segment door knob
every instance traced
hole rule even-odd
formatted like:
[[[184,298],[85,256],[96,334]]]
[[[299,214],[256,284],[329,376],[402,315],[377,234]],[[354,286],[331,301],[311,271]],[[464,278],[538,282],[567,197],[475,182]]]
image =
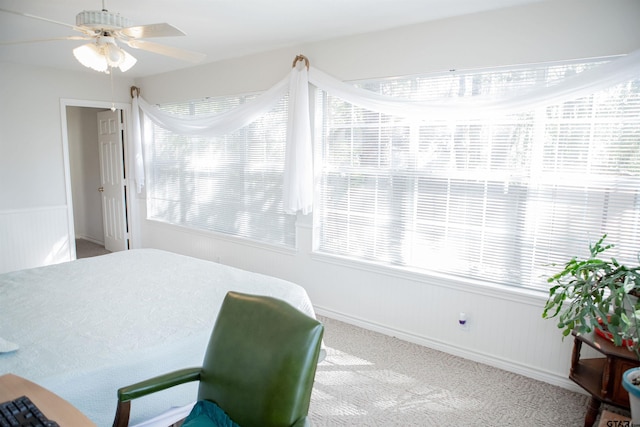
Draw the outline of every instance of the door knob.
[[[98,190],[99,192],[103,192],[104,191],[104,187],[99,187]]]

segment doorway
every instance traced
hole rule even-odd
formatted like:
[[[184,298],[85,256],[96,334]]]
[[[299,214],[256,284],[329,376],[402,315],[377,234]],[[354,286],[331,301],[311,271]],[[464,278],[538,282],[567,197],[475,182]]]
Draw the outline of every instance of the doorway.
[[[63,137],[63,144],[65,148],[67,192],[69,218],[70,242],[77,242],[71,248],[72,259],[109,253],[104,245],[110,230],[105,231],[105,220],[101,188],[103,188],[101,175],[98,113],[110,110],[111,103],[102,103],[71,101],[63,102]],[[124,211],[123,227],[126,240],[124,245],[114,250],[125,250],[129,248],[129,206],[125,202],[123,207]],[[119,154],[119,162],[124,175],[126,172],[126,132],[122,131],[123,144]],[[121,188],[122,201],[127,199],[127,185]],[[117,105],[118,113],[125,117],[128,111]]]

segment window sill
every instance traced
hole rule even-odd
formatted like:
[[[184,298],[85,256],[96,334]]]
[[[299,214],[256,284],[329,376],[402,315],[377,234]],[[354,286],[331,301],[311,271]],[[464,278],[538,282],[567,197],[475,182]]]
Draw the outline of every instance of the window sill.
[[[541,307],[547,300],[548,294],[543,291],[507,286],[476,280],[467,279],[439,273],[413,270],[403,267],[387,266],[349,258],[313,252],[310,258],[315,261],[369,272],[412,281],[424,283],[425,285],[438,286],[468,293],[472,293]]]
[[[197,236],[216,239],[239,245],[252,247],[263,250],[280,253],[287,255],[294,255],[298,253],[297,247],[289,247],[266,243],[246,238],[213,231],[204,230],[191,228],[165,222],[155,219],[151,219],[147,218],[146,221],[156,226],[180,231],[180,232]]]

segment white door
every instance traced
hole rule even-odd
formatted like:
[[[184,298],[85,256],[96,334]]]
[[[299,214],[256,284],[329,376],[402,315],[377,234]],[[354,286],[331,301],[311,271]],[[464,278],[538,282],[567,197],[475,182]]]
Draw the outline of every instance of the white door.
[[[98,189],[102,194],[103,223],[105,242],[105,249],[114,252],[128,249],[128,239],[125,196],[125,180],[123,164],[123,127],[121,110],[108,110],[97,114],[98,121],[100,170],[101,185]]]

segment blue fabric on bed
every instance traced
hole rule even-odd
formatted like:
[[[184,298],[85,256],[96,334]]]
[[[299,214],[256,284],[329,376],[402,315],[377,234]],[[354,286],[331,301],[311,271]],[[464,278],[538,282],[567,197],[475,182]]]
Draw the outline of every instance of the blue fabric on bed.
[[[240,427],[239,425],[232,421],[224,411],[216,404],[210,401],[203,400],[197,402],[190,413],[187,417],[181,427]]]

